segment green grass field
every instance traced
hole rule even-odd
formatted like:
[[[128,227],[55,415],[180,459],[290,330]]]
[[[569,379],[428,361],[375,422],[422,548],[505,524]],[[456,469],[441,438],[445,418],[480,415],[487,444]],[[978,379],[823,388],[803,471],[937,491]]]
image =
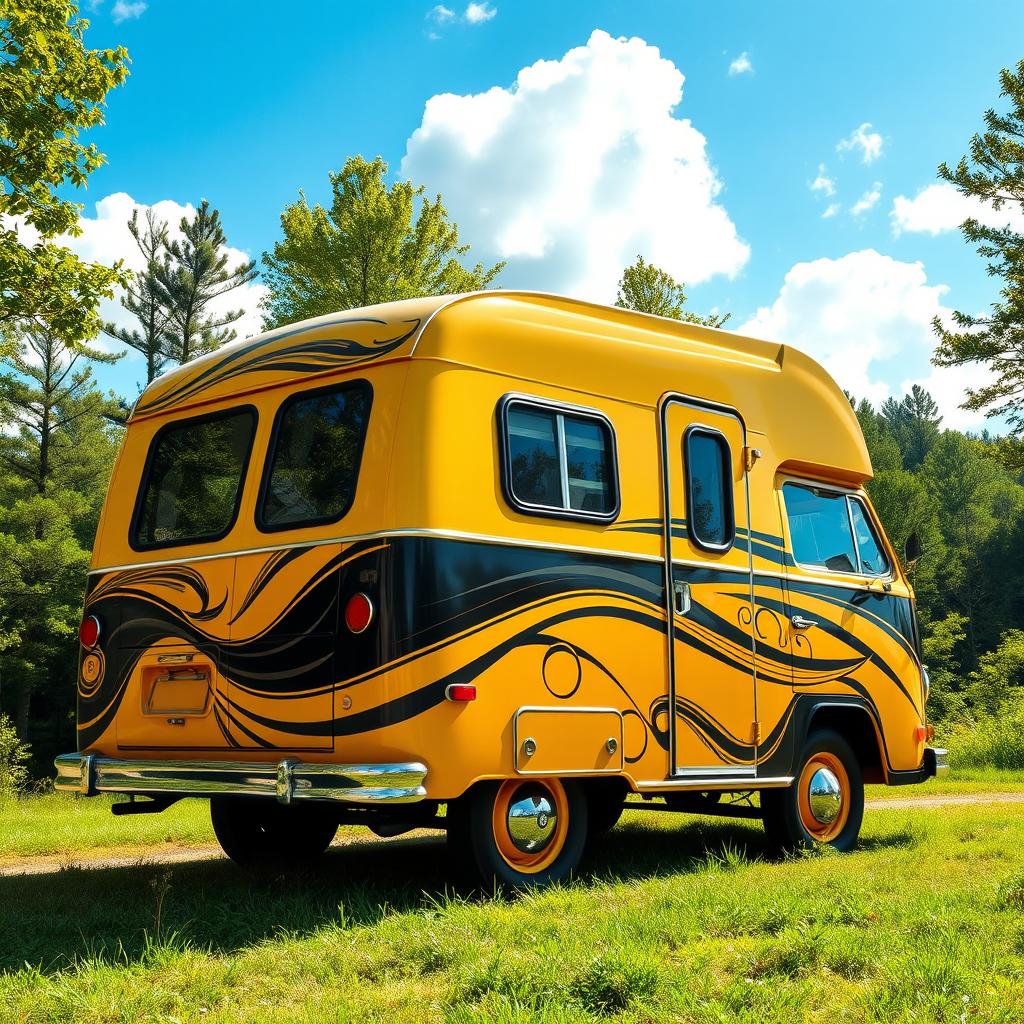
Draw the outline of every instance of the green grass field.
[[[761,830],[755,823],[631,812],[589,860],[587,877],[567,887],[515,899],[463,900],[448,894],[443,840],[404,839],[336,848],[316,871],[289,876],[244,874],[224,860],[58,872],[47,876],[0,876],[0,1020],[21,1022],[408,1021],[576,1022],[592,1020],[730,1022],[1017,1022],[1024,1019],[1024,810],[1018,804],[928,808],[908,806],[867,813],[860,851],[846,856],[825,853],[779,863],[764,861]],[[158,838],[204,842],[205,817],[182,804],[160,829],[161,817],[113,820]],[[95,811],[75,808],[71,835],[90,831]],[[104,830],[102,842],[124,847],[124,837]],[[1006,791],[1016,779],[974,783]],[[936,793],[949,785],[914,789],[909,797]],[[47,830],[40,825],[33,841],[45,847]],[[2,815],[4,847],[9,848],[8,815]]]

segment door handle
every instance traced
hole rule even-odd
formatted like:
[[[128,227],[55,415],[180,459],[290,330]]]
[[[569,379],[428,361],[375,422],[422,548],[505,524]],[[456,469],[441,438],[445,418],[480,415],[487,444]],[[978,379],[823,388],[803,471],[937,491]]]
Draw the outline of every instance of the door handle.
[[[798,630],[805,630],[817,625],[817,620],[806,618],[798,614],[792,615],[790,620],[793,627]]]
[[[688,583],[680,580],[673,581],[674,609],[677,615],[684,616],[690,611],[691,605],[690,589]]]

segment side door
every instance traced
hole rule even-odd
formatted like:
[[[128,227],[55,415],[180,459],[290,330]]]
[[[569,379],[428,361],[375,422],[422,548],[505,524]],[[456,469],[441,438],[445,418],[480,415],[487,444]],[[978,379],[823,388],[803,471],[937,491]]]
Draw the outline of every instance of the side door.
[[[755,648],[752,629],[755,617],[744,424],[736,410],[684,396],[669,396],[661,406],[664,514],[669,633],[670,775],[707,778],[754,775],[757,760]]]

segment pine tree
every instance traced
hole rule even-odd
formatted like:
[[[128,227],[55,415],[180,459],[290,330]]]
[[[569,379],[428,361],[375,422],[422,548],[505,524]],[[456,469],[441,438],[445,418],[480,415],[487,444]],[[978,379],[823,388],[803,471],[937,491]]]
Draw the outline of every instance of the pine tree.
[[[963,235],[988,262],[988,274],[1001,279],[1000,300],[992,304],[988,317],[959,312],[954,313],[954,330],[949,330],[936,318],[934,327],[940,341],[933,359],[938,366],[957,366],[980,362],[992,369],[993,382],[976,389],[968,389],[964,408],[1006,416],[1014,434],[1024,434],[1024,236],[1009,226],[990,227],[971,217],[962,226]],[[961,193],[1007,214],[1024,209],[1024,61],[1019,62],[1015,72],[1005,68],[1000,74],[1001,96],[1010,99],[1011,111],[1001,114],[992,109],[984,113],[985,130],[971,139],[969,157],[962,157],[954,170],[944,163],[939,167],[939,177],[955,186]]]
[[[881,413],[900,448],[903,463],[907,469],[914,470],[920,467],[928,453],[939,437],[942,417],[939,413],[938,406],[928,391],[917,384],[913,384],[910,392],[900,401],[890,397],[882,404]]]
[[[619,282],[615,306],[714,328],[722,328],[732,314],[711,314],[703,317],[684,309],[687,298],[684,286],[662,269],[644,260],[639,254],[634,263],[625,268]]]
[[[103,327],[106,333],[139,352],[146,358],[146,384],[159,375],[169,358],[166,334],[171,320],[171,310],[163,303],[159,277],[159,272],[170,256],[167,224],[158,218],[151,207],[146,212],[145,229],[140,226],[137,208],[132,214],[128,227],[143,258],[144,266],[127,284],[120,303],[139,323],[142,330],[120,327],[109,322]]]
[[[157,299],[168,312],[168,322],[165,330],[166,354],[180,364],[213,350],[234,338],[237,334],[229,325],[241,318],[244,310],[231,310],[217,314],[210,309],[211,302],[254,280],[256,273],[254,262],[246,261],[229,270],[229,256],[222,250],[227,241],[218,213],[204,198],[193,218],[183,217],[179,225],[184,238],[171,240],[168,245],[168,258],[154,267],[154,281]]]
[[[379,157],[370,163],[358,156],[348,159],[340,172],[330,174],[333,200],[329,211],[320,205],[310,206],[303,194],[281,214],[283,237],[263,259],[269,292],[265,305],[265,324],[268,328],[324,314],[365,305],[420,296],[452,294],[486,289],[505,266],[502,262],[486,269],[481,263],[467,269],[460,261],[471,247],[460,243],[457,225],[450,221],[440,195],[431,201],[423,188],[404,181],[387,186],[388,165]]]

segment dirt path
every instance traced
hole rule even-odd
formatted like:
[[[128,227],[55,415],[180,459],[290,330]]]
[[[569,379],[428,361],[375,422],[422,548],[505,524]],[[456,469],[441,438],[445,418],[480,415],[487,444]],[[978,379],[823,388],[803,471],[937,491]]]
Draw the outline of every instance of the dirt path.
[[[158,864],[170,864],[220,859],[224,856],[218,846],[183,847],[167,844],[160,846],[139,847],[130,852],[113,855],[99,849],[72,854],[67,853],[29,856],[12,856],[0,858],[0,876],[50,874],[69,869],[111,869]],[[912,797],[869,799],[866,803],[867,810],[929,808],[952,806],[1024,803],[1024,791],[1013,791]],[[343,835],[334,841],[334,847],[385,842],[418,844],[426,840],[439,841],[437,833],[426,830],[417,830],[397,839],[381,839],[368,832],[357,836]]]

